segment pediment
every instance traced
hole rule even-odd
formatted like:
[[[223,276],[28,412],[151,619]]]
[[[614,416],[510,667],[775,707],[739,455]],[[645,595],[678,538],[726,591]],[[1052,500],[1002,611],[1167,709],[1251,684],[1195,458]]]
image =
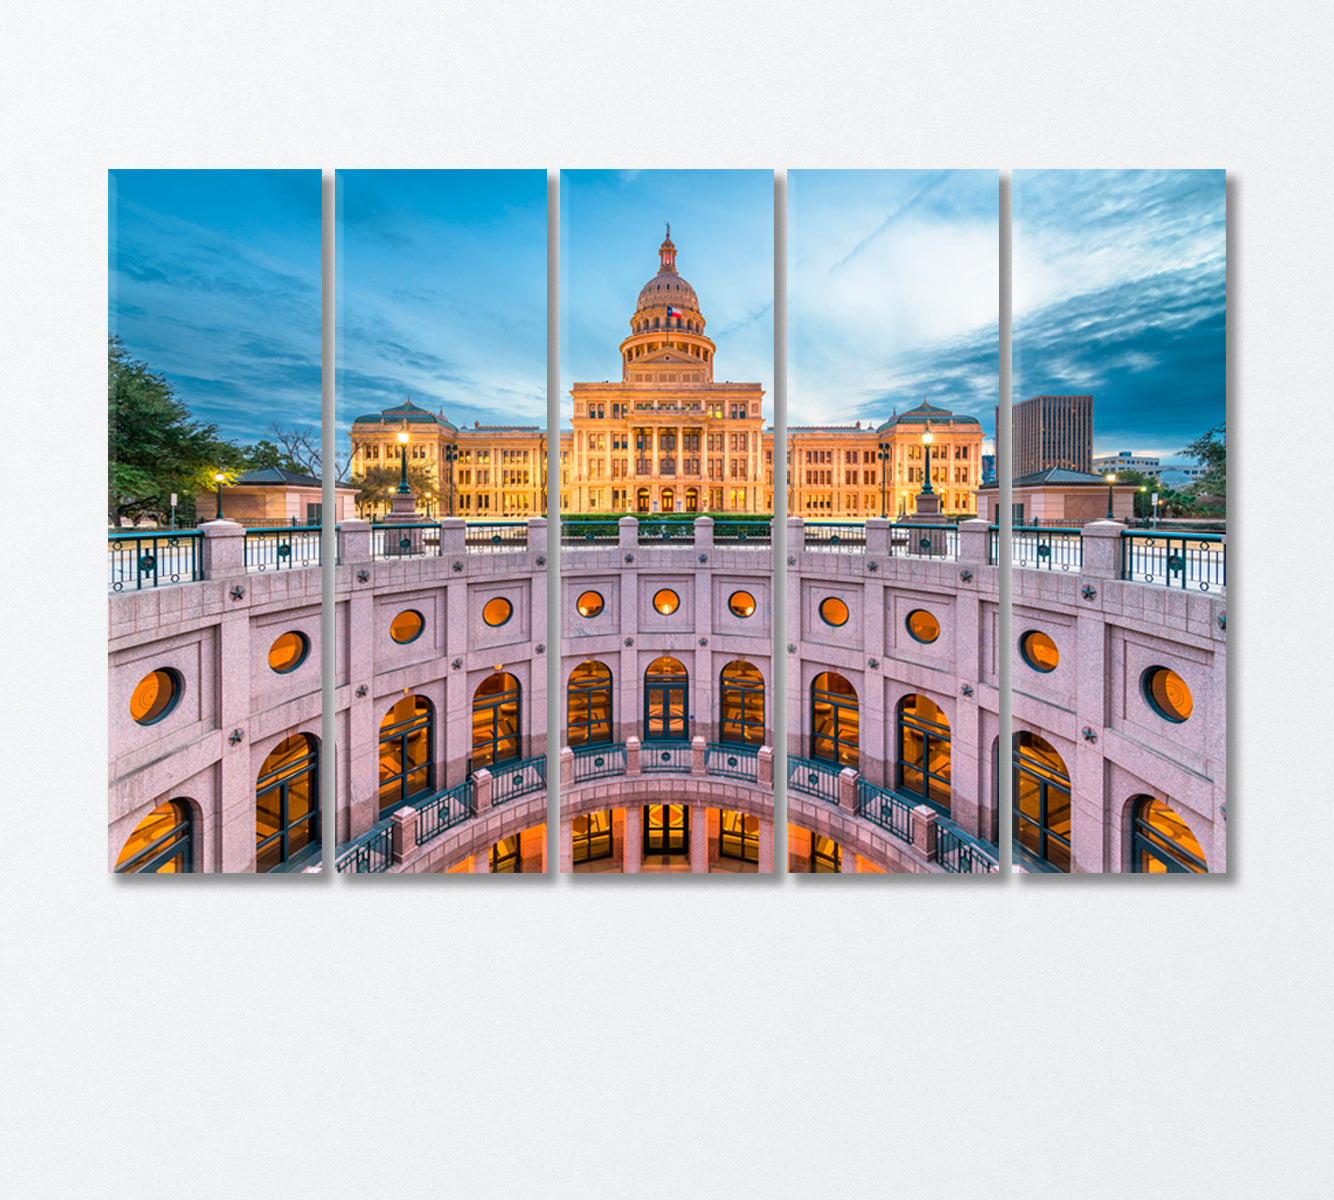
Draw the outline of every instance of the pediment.
[[[634,361],[633,366],[639,367],[661,363],[699,365],[702,360],[697,356],[672,348],[664,348],[642,356]]]

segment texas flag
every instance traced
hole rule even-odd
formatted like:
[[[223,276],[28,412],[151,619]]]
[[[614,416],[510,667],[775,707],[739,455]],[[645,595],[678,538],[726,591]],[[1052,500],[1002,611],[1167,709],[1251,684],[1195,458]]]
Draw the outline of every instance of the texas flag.
[[[683,316],[683,312],[678,308],[670,306],[669,305],[667,314],[669,319],[673,317],[679,317]]]

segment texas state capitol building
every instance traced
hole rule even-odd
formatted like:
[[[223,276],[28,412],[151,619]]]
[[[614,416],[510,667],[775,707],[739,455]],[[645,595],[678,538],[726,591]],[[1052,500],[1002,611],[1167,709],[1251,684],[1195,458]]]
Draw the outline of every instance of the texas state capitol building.
[[[659,270],[640,290],[627,337],[619,344],[620,380],[572,384],[572,429],[560,433],[560,510],[567,513],[673,514],[677,513],[766,514],[774,511],[774,435],[763,423],[761,383],[716,380],[715,352],[695,288],[677,272],[677,250],[669,235],[659,247]],[[976,418],[922,403],[879,424],[791,427],[788,431],[788,513],[821,520],[913,515],[928,472],[943,514],[970,516],[976,514],[976,490],[982,482],[982,427]],[[408,464],[424,468],[433,480],[432,494],[418,499],[424,513],[476,520],[524,518],[546,512],[546,434],[540,427],[516,425],[455,426],[441,410],[433,413],[409,401],[357,417],[351,428],[353,477],[379,466],[401,464],[400,431],[408,433]],[[927,448],[921,438],[929,429],[934,441]]]

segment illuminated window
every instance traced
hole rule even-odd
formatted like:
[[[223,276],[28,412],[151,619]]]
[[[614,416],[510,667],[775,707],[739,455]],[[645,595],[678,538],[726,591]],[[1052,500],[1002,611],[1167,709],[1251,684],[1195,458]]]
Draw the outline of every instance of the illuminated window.
[[[405,610],[394,617],[390,625],[390,635],[393,641],[403,644],[412,642],[420,635],[424,628],[424,619],[421,613],[414,610]]]
[[[272,644],[268,653],[268,662],[271,669],[277,673],[289,673],[299,667],[304,661],[309,651],[309,641],[305,634],[295,631],[289,631],[279,636]]]
[[[725,809],[720,811],[720,835],[719,856],[758,864],[759,817]]]
[[[1175,672],[1165,667],[1152,667],[1144,674],[1142,682],[1143,693],[1151,708],[1161,717],[1174,723],[1181,723],[1189,718],[1193,710],[1193,697],[1184,680]]]
[[[192,820],[189,805],[179,801],[169,801],[156,808],[140,821],[124,844],[115,866],[115,873],[185,873],[193,870],[192,853]]]
[[[939,637],[940,629],[938,622],[933,615],[925,610],[918,609],[910,612],[906,619],[906,627],[909,633],[916,641],[924,643],[933,643]]]
[[[662,657],[653,661],[645,672],[644,683],[644,727],[646,740],[684,740],[686,736],[688,675],[686,669],[677,659]]]
[[[581,594],[576,603],[576,610],[582,616],[588,618],[594,617],[603,611],[604,605],[604,598],[597,591],[588,591]]]
[[[613,845],[610,810],[602,810],[574,818],[572,822],[572,847],[574,864],[597,861],[612,857]]]
[[[728,603],[730,611],[739,618],[746,618],[752,615],[756,609],[756,603],[752,595],[745,591],[736,591],[730,597]]]
[[[432,787],[431,745],[433,730],[433,706],[422,696],[406,696],[393,705],[382,720],[379,737],[379,797],[381,818],[403,805],[413,796],[429,792]]]
[[[1143,797],[1135,804],[1132,820],[1131,871],[1137,873],[1206,873],[1208,869],[1201,846],[1191,830],[1174,810],[1158,799]]]
[[[469,764],[469,773],[480,767],[486,767],[520,758],[520,684],[512,674],[496,673],[486,678],[478,687],[474,695],[472,712],[473,734],[473,752]]]
[[[298,734],[284,740],[266,758],[258,775],[256,787],[256,870],[261,873],[273,871],[293,862],[318,861],[319,841],[318,774],[318,745],[310,735]]]
[[[1020,638],[1020,650],[1023,660],[1033,669],[1047,674],[1055,669],[1059,661],[1059,653],[1053,640],[1047,635],[1039,631],[1029,631]]]
[[[841,847],[831,839],[812,833],[810,867],[811,873],[839,873],[841,869]]]
[[[173,668],[158,668],[142,678],[133,691],[130,701],[130,711],[134,720],[141,725],[151,725],[165,718],[175,708],[183,689],[182,677]]]
[[[689,807],[685,805],[651,805],[644,808],[643,819],[643,853],[661,855],[689,854]]]
[[[835,597],[828,597],[819,604],[819,614],[826,623],[832,626],[842,626],[849,620],[849,609],[844,601]]]
[[[654,595],[652,603],[656,611],[664,615],[670,615],[676,611],[680,603],[678,594],[670,589],[661,589]]]
[[[897,786],[901,791],[939,807],[948,813],[951,793],[951,756],[949,724],[944,712],[927,697],[914,694],[904,698],[897,707]]]
[[[484,607],[482,613],[483,621],[489,626],[496,627],[504,625],[512,615],[513,607],[510,601],[501,597],[495,597],[488,601]]]
[[[588,660],[576,667],[571,673],[567,690],[567,743],[570,747],[610,743],[612,739],[612,672],[603,663]]]
[[[1041,860],[1064,872],[1070,872],[1071,807],[1070,782],[1067,768],[1058,753],[1041,737],[1025,731],[1015,735],[1013,766],[1013,833],[1015,841]]]
[[[840,674],[825,672],[817,676],[812,685],[812,732],[811,759],[831,762],[843,767],[857,768],[859,764],[859,704],[855,688]]]
[[[489,869],[491,873],[522,873],[522,864],[520,836],[516,835],[493,844],[489,852]]]
[[[763,677],[755,665],[743,660],[737,660],[726,665],[721,673],[720,686],[720,742],[758,745],[763,744],[765,727],[765,693]]]

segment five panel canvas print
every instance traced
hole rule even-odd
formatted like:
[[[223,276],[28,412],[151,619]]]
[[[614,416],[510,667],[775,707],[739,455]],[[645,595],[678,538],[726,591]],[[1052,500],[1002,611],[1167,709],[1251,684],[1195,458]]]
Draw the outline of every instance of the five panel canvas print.
[[[790,171],[785,179],[787,359],[775,364],[775,176],[769,171],[568,171],[559,173],[559,428],[548,430],[548,175],[545,171],[338,171],[333,180],[335,395],[330,457],[320,414],[321,173],[310,171],[109,173],[109,868],[116,873],[533,874],[1217,873],[1226,869],[1226,197],[1223,171],[1015,172],[1012,186],[1013,385],[1001,392],[1001,176],[995,171]],[[337,850],[321,863],[321,784]]]

